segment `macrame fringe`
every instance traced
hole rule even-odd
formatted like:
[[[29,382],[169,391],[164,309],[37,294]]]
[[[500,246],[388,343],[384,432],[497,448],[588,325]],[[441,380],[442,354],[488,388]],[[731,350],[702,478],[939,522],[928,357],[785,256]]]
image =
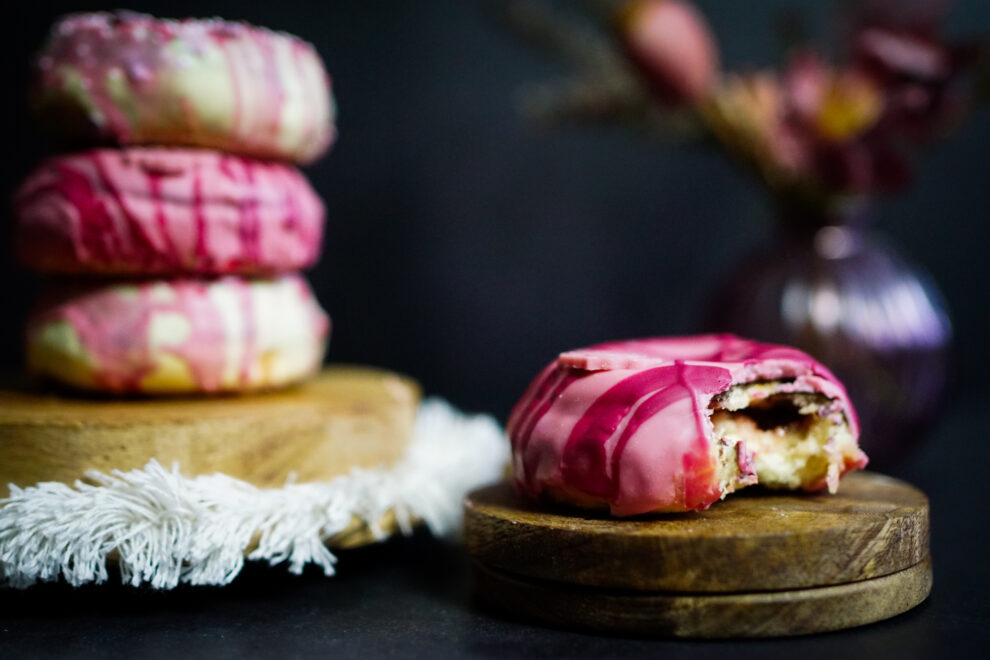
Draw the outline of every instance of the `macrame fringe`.
[[[153,459],[142,469],[108,474],[92,471],[72,486],[51,481],[26,488],[11,487],[10,497],[0,500],[0,583],[19,588],[61,577],[72,586],[108,580],[107,558],[113,553],[123,582],[135,586],[146,583],[157,589],[171,589],[179,584],[220,585],[231,582],[248,559],[287,564],[289,571],[299,575],[307,564],[317,564],[327,576],[333,575],[336,558],[325,543],[350,526],[355,518],[364,522],[377,540],[385,537],[379,521],[391,510],[401,532],[409,535],[416,520],[422,520],[435,535],[450,534],[460,528],[462,499],[469,490],[499,479],[509,458],[507,444],[499,425],[490,416],[464,416],[443,401],[432,399],[421,404],[412,441],[403,459],[391,469],[356,470],[327,482],[292,484],[276,489],[261,489],[222,474],[190,478],[182,475],[178,464],[167,470]]]

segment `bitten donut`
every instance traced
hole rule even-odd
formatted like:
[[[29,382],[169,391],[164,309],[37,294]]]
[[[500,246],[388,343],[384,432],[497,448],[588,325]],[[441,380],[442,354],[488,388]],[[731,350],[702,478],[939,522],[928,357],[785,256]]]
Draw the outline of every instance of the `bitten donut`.
[[[42,164],[24,182],[15,196],[16,252],[23,265],[45,272],[120,274],[263,274],[303,268],[312,264],[319,255],[324,219],[324,206],[303,175],[291,166],[242,158],[205,150],[150,148],[100,149],[55,157]]]
[[[80,388],[107,392],[159,394],[241,392],[276,387],[304,379],[320,368],[330,324],[304,279],[294,274],[277,278],[248,280],[229,276],[212,281],[187,279],[59,287],[29,318],[27,342],[28,365],[34,373]]]
[[[613,515],[623,516],[654,512],[704,509],[738,488],[757,483],[776,488],[836,491],[841,474],[866,465],[867,457],[858,447],[858,420],[842,384],[822,365],[797,349],[749,341],[730,335],[705,335],[624,341],[563,353],[539,374],[512,411],[507,428],[512,443],[514,479],[518,489],[534,498],[543,495],[578,506],[610,509]]]
[[[307,163],[323,155],[334,137],[334,108],[329,79],[319,55],[310,44],[290,35],[239,23],[220,20],[162,20],[141,14],[119,12],[69,15],[56,23],[37,59],[33,103],[42,121],[57,135],[73,140],[131,145],[151,144],[213,148],[253,157]]]

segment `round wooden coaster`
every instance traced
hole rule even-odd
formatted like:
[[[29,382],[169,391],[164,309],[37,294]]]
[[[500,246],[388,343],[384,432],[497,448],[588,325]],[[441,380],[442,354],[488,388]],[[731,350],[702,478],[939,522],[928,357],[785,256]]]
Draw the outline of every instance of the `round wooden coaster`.
[[[902,482],[876,473],[852,473],[842,479],[838,494],[783,493],[749,487],[702,512],[657,515],[618,520],[599,513],[529,501],[518,496],[508,483],[473,492],[465,503],[465,541],[470,555],[486,567],[518,577],[605,588],[669,592],[715,593],[790,590],[851,583],[889,575],[916,566],[929,554],[929,509],[926,495]]]
[[[616,591],[521,578],[476,563],[473,574],[476,592],[482,600],[514,616],[530,619],[555,626],[600,632],[652,636],[722,638],[788,636],[837,630],[876,622],[905,612],[923,601],[930,593],[932,581],[930,561],[926,558],[915,566],[886,576],[847,584],[807,589],[735,594],[687,594]]]
[[[348,472],[355,467],[375,467],[392,464],[402,455],[411,439],[420,390],[412,381],[387,371],[353,367],[333,367],[303,385],[284,390],[241,396],[125,400],[39,393],[23,386],[0,389],[0,495],[7,495],[11,483],[22,487],[45,481],[75,482],[90,468],[104,472],[142,468],[153,457],[166,467],[177,461],[186,477],[220,472],[262,487],[281,486],[292,472],[299,482],[323,480]]]

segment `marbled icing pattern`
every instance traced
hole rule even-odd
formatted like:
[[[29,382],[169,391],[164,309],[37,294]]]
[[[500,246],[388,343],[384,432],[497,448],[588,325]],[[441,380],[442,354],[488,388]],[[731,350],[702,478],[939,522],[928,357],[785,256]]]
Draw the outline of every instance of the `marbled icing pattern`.
[[[127,283],[55,284],[29,319],[27,342],[28,365],[33,372],[81,388],[117,393],[144,393],[153,394],[239,392],[279,386],[302,380],[316,371],[322,362],[330,324],[302,276],[288,275],[276,278],[247,280],[241,278],[156,280]]]
[[[703,335],[692,337],[659,338],[608,343],[562,354],[536,377],[511,413],[507,428],[512,443],[514,480],[520,490],[535,497],[546,491],[564,495],[570,501],[607,504],[614,515],[632,515],[659,510],[705,509],[721,497],[709,407],[714,397],[734,385],[759,381],[783,381],[777,392],[818,392],[835,401],[854,437],[859,437],[856,416],[843,387],[825,367],[797,349],[754,342],[729,335]],[[866,465],[866,455],[856,449],[857,454],[843,457],[839,473]]]
[[[308,163],[323,155],[334,138],[334,106],[329,79],[321,60],[311,45],[292,36],[245,24],[218,20],[163,20],[131,12],[72,14],[57,22],[37,59],[33,99],[36,110],[51,132],[69,139],[125,145],[149,144],[213,148],[258,158]]]
[[[303,175],[292,166],[237,157],[206,150],[131,148],[122,150],[101,149],[55,157],[45,162],[28,177],[15,195],[16,249],[22,263],[38,271],[140,275],[173,273],[218,274],[264,274],[308,267],[318,258],[324,222],[324,206]]]

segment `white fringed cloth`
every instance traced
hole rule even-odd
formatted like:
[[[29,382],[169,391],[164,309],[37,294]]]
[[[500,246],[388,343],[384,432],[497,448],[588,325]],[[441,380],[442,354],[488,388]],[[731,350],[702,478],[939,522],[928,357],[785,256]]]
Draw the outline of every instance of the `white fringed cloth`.
[[[12,487],[10,496],[0,500],[0,584],[16,587],[62,578],[70,584],[101,583],[108,579],[107,557],[113,556],[124,583],[170,590],[180,584],[221,585],[233,581],[247,559],[285,565],[297,575],[309,564],[316,564],[329,577],[337,560],[325,543],[359,518],[377,539],[387,536],[378,523],[391,511],[402,533],[410,534],[415,521],[423,521],[436,536],[458,532],[466,492],[501,478],[508,460],[508,446],[501,428],[491,416],[465,416],[436,398],[422,403],[407,455],[391,469],[356,470],[327,482],[294,484],[274,489],[261,489],[222,474],[189,478],[181,474],[181,466],[164,467],[152,459],[143,469],[107,474],[92,471],[72,486],[50,481],[26,488]]]

